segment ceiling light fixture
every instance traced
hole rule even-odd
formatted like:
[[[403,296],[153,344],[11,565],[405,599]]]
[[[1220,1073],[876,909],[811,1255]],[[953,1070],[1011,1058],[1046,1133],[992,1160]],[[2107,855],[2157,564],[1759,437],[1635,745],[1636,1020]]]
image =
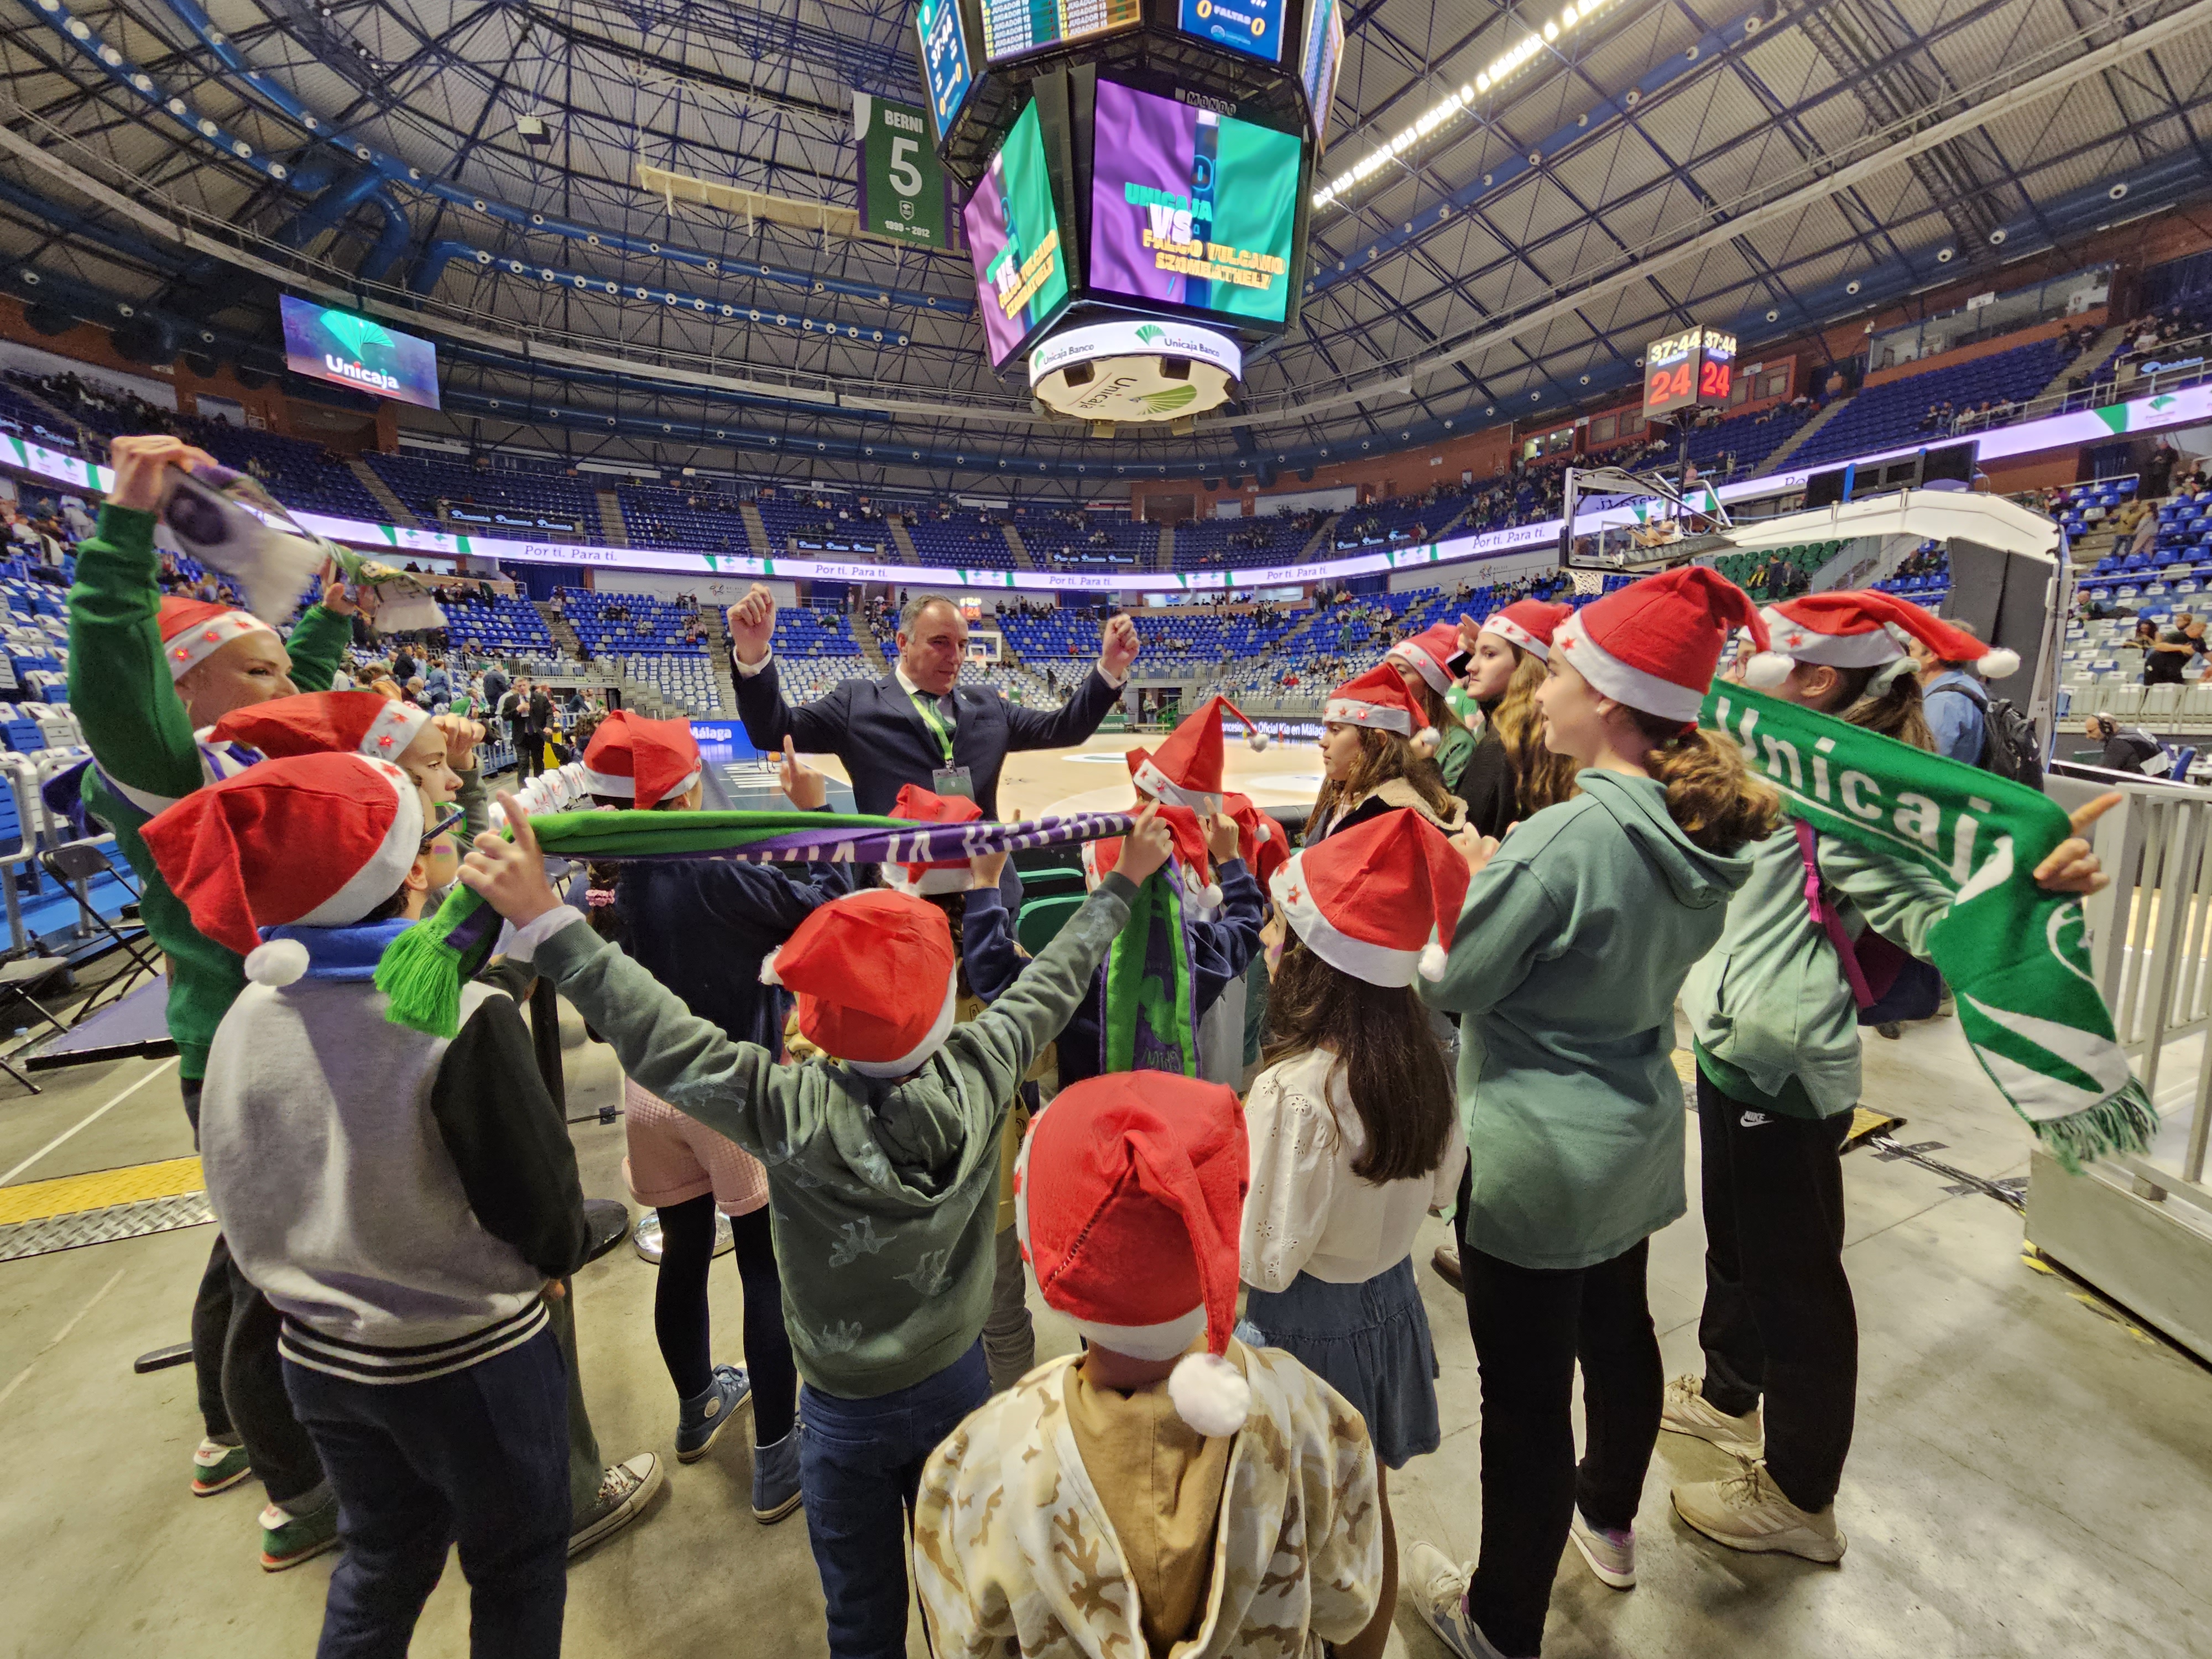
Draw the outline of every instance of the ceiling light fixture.
[[[1613,0],[1568,0],[1555,18],[1548,19],[1495,58],[1468,84],[1463,84],[1431,106],[1410,125],[1360,158],[1349,170],[1317,190],[1310,201],[1316,212],[1342,201],[1348,193],[1472,107],[1477,97],[1498,90],[1551,43],[1583,26]]]

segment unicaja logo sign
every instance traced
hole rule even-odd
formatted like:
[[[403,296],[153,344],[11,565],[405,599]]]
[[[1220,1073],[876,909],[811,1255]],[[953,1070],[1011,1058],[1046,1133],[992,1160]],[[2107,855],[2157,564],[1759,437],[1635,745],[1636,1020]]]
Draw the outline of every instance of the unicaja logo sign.
[[[397,378],[331,353],[325,353],[325,366],[331,374],[376,390],[387,392],[398,389],[400,384]]]

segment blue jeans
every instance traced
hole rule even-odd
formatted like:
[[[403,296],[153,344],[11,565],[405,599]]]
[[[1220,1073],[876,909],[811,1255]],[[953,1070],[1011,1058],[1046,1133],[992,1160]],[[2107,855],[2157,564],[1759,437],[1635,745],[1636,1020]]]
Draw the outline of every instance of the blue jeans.
[[[441,1377],[406,1384],[368,1384],[284,1362],[285,1382],[298,1417],[313,1442],[337,1497],[343,1553],[331,1578],[316,1659],[404,1659],[422,1606],[440,1577],[448,1547],[458,1543],[461,1569],[471,1588],[472,1659],[555,1659],[561,1650],[570,1517],[566,1368],[552,1332],[545,1329],[519,1347]]]
[[[986,1402],[991,1389],[980,1341],[951,1365],[916,1384],[871,1400],[847,1400],[803,1386],[800,1407],[800,1480],[810,1539],[825,1595],[830,1651],[835,1659],[905,1659],[908,1608],[906,1560],[909,1547],[910,1516],[924,1464],[931,1454],[970,1413]]]

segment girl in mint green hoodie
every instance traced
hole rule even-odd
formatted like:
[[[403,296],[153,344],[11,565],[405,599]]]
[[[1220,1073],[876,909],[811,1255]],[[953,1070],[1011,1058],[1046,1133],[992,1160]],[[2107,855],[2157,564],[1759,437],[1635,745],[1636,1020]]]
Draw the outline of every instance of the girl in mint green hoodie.
[[[1633,1517],[1660,1420],[1663,1374],[1644,1292],[1648,1237],[1684,1213],[1684,1096],[1672,1064],[1674,1000],[1686,973],[1719,937],[1729,900],[1753,869],[1743,848],[1774,827],[1776,793],[1748,774],[1735,745],[1698,732],[1695,719],[1729,629],[1741,623],[1765,635],[1748,597],[1711,570],[1693,567],[1657,574],[1603,598],[1559,626],[1539,702],[1547,746],[1577,763],[1579,794],[1522,823],[1505,842],[1462,836],[1474,875],[1443,980],[1421,987],[1425,1001],[1462,1018],[1458,1091],[1473,1174],[1459,1229],[1470,1327],[1481,1370],[1481,1554],[1471,1574],[1424,1543],[1408,1564],[1413,1598],[1444,1640],[1465,1659],[1514,1659],[1538,1654],[1556,1563],[1571,1536],[1601,1580],[1622,1589],[1633,1583]],[[1580,1358],[1589,1449],[1577,1469],[1570,1407]]]
[[[1707,1284],[1699,1332],[1705,1371],[1668,1384],[1662,1427],[1714,1443],[1747,1460],[1735,1475],[1674,1487],[1673,1504],[1689,1525],[1725,1546],[1833,1562],[1846,1550],[1833,1505],[1854,1424],[1857,1349],[1855,1307],[1842,1256],[1844,1222],[1841,1152],[1862,1088],[1858,989],[1871,996],[1869,934],[1925,960],[1929,933],[1949,912],[1954,895],[1921,866],[1787,823],[1753,848],[1753,875],[1729,906],[1722,938],[1684,984],[1680,1003],[1694,1032]],[[1748,679],[1772,695],[1920,748],[1935,750],[1905,635],[1952,661],[1984,658],[1982,643],[1921,608],[1881,592],[1833,591],[1791,600],[1765,612],[1776,649],[1749,665]],[[2051,890],[2092,891],[2103,882],[2095,860],[2080,842],[2065,843],[2028,878]]]

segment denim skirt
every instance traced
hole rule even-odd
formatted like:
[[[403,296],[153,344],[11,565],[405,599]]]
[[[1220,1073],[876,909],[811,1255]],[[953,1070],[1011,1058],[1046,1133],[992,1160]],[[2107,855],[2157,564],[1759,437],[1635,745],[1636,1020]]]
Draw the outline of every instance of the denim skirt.
[[[1280,1293],[1249,1288],[1239,1340],[1290,1352],[1348,1401],[1365,1421],[1377,1457],[1388,1468],[1401,1468],[1410,1458],[1436,1451],[1441,1441],[1435,1384],[1436,1364],[1431,1333],[1410,1256],[1381,1274],[1358,1284],[1330,1284],[1302,1273]]]

